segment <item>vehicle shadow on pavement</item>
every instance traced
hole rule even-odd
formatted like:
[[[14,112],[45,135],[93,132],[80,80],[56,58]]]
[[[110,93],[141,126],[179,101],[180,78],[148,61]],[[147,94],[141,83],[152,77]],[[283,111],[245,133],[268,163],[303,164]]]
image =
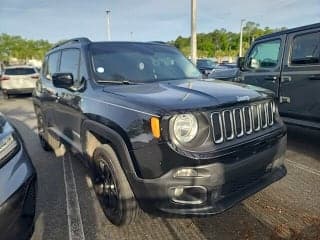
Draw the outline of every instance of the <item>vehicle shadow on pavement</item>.
[[[294,152],[297,152],[302,153],[320,162],[320,150],[319,146],[320,136],[320,131],[318,130],[309,129],[296,126],[287,126],[288,132],[288,150],[290,150]]]

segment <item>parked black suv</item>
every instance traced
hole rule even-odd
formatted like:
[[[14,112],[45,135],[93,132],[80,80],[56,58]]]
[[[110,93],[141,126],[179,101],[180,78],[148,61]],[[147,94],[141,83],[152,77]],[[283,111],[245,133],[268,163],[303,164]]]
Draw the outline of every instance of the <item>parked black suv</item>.
[[[45,57],[41,75],[34,94],[34,105],[38,120],[40,140],[44,149],[58,148],[61,143],[79,152],[87,161],[92,173],[93,185],[106,215],[111,222],[117,225],[121,225],[131,222],[135,217],[140,207],[147,212],[192,215],[216,214],[221,212],[283,177],[286,171],[283,161],[286,144],[286,131],[270,92],[262,89],[234,83],[216,82],[201,80],[201,73],[176,48],[160,43],[105,42],[92,42],[84,38],[70,40],[55,47]]]
[[[320,23],[315,24],[282,31],[263,36],[256,40],[249,50],[245,58],[239,60],[239,64],[240,70],[238,80],[243,83],[250,84],[270,89],[274,92],[279,103],[279,112],[285,122],[291,124],[320,129],[320,97],[319,93],[320,87]]]

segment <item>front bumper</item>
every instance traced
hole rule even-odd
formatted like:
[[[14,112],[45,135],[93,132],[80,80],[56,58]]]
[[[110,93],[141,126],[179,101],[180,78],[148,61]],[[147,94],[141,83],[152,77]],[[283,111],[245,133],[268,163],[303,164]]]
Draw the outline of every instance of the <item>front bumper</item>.
[[[37,181],[36,172],[26,151],[21,147],[14,157],[13,157],[4,165],[0,169],[0,224],[0,231],[1,239],[27,239],[31,236],[34,224]]]
[[[134,193],[140,204],[141,208],[148,212],[157,212],[174,214],[193,215],[201,215],[216,214],[224,211],[253,194],[257,192],[286,175],[286,169],[283,163],[286,146],[286,134],[276,140],[275,144],[266,146],[261,151],[252,153],[243,157],[240,156],[236,161],[225,162],[220,162],[216,159],[210,164],[190,167],[200,174],[195,177],[176,177],[177,170],[182,169],[182,167],[170,171],[161,177],[153,179],[136,179],[134,185]]]

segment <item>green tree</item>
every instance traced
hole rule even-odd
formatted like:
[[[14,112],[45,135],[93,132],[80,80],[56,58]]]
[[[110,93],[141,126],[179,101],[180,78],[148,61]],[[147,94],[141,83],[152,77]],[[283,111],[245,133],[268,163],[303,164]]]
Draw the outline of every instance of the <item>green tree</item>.
[[[239,49],[239,44],[240,34],[227,31],[226,29],[217,29],[213,31],[208,33],[201,33],[197,34],[197,43],[198,53],[199,57],[218,57],[229,56],[234,57],[238,55]],[[259,24],[251,21],[248,21],[243,28],[243,47],[245,52],[248,49],[254,40],[259,37],[266,34],[285,29],[284,27],[280,28],[272,29],[268,27],[261,28]],[[186,37],[179,36],[176,40],[169,42],[173,45],[180,49],[186,56],[190,56],[190,37]]]
[[[16,58],[20,60],[25,61],[29,59],[35,59],[42,60],[45,54],[53,45],[46,40],[29,40],[25,39],[20,36],[13,36],[6,34],[0,34],[0,61],[9,62],[10,58]]]

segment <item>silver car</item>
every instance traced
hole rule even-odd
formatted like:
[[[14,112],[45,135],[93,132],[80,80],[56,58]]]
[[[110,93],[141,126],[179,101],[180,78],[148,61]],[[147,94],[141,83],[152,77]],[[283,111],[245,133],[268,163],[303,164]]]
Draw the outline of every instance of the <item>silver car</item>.
[[[36,85],[36,81],[38,80],[39,76],[39,74],[36,68],[32,66],[23,65],[21,66],[10,66],[5,68],[3,72],[3,74],[0,79],[0,84],[3,94],[4,97],[7,98],[12,94],[23,94],[32,93],[32,92]]]

